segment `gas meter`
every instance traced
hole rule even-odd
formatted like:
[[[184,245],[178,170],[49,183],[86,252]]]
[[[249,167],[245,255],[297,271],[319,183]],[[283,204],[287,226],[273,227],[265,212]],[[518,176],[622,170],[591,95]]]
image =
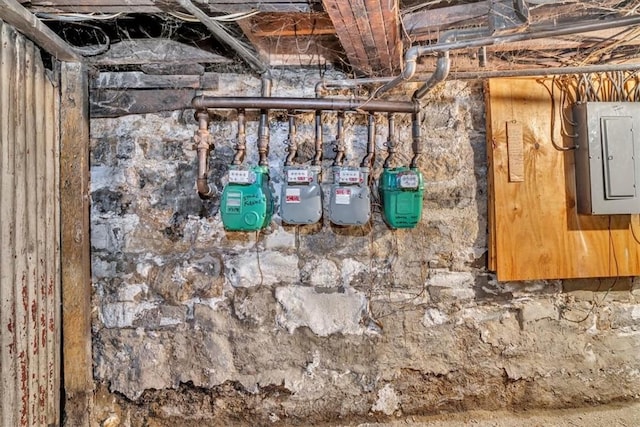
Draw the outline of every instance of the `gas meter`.
[[[268,167],[264,166],[247,167],[232,165],[228,173],[228,182],[223,191],[220,210],[223,224],[226,230],[233,231],[254,231],[266,227],[270,222],[273,211],[273,200],[269,185]]]
[[[329,217],[331,222],[338,225],[352,225],[359,226],[364,224],[369,221],[370,215],[370,190],[368,185],[369,167],[364,167],[333,166],[333,183],[331,187],[331,193],[329,209]]]
[[[321,166],[284,166],[285,183],[282,187],[280,210],[282,219],[285,223],[294,224],[310,224],[318,222],[322,216],[322,190],[318,181],[318,177],[321,170]]]
[[[379,192],[383,207],[383,218],[388,225],[393,228],[414,228],[421,218],[424,187],[422,175],[417,168],[399,167],[394,168],[384,168],[379,180]]]

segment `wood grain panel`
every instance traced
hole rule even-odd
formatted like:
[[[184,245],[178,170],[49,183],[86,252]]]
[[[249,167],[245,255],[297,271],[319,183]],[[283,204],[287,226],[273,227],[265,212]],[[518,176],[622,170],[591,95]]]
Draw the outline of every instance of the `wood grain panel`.
[[[323,0],[324,7],[332,21],[338,36],[352,67],[362,73],[370,75],[388,75],[398,70],[400,66],[399,41],[398,30],[399,22],[397,1],[391,0],[351,0],[347,1],[335,0]]]
[[[572,151],[561,151],[555,148],[552,142],[551,114],[556,114],[556,124],[560,119],[557,109],[553,113],[548,81],[529,79],[494,79],[489,81],[487,94],[488,142],[490,193],[489,219],[490,237],[490,267],[496,271],[499,280],[520,280],[601,277],[636,275],[640,272],[640,256],[639,245],[632,232],[630,215],[604,216],[579,215],[576,208],[574,158]],[[515,120],[523,124],[524,182],[509,182],[506,123]],[[563,141],[558,125],[553,130],[555,143],[570,147],[572,140]],[[634,218],[636,230],[640,231],[640,225]]]

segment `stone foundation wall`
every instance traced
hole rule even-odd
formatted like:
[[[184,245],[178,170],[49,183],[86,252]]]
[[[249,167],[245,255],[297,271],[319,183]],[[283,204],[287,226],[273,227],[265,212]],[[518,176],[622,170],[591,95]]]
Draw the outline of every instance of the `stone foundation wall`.
[[[219,196],[204,202],[195,194],[195,152],[190,148],[196,126],[192,111],[92,120],[92,265],[94,281],[94,373],[97,386],[95,420],[98,425],[169,426],[301,424],[378,420],[393,416],[479,408],[561,407],[637,398],[640,392],[640,283],[630,279],[500,283],[486,270],[487,234],[487,173],[482,86],[478,83],[448,82],[431,93],[422,125],[427,147],[420,165],[425,177],[424,217],[416,230],[390,230],[383,222],[377,205],[368,226],[352,229],[331,226],[327,219],[315,226],[283,226],[277,215],[269,228],[259,233],[225,233],[219,215]],[[226,169],[232,158],[236,127],[233,117],[223,114],[211,123],[217,146],[211,156],[211,185],[221,194]],[[272,113],[269,163],[274,190],[279,193],[288,128],[286,114]],[[293,73],[276,75],[273,96],[313,96],[314,76]],[[367,133],[365,116],[347,117],[347,163],[357,165],[364,155]],[[258,95],[261,81],[248,76],[222,75],[219,95]],[[313,117],[309,113],[298,118],[299,162],[311,159],[313,148]],[[329,179],[336,115],[326,114],[324,181]],[[406,164],[410,158],[410,120],[399,115],[397,124],[402,147],[397,159]],[[375,178],[381,171],[387,122],[380,116],[376,139]],[[248,163],[256,163],[257,115],[248,115]]]

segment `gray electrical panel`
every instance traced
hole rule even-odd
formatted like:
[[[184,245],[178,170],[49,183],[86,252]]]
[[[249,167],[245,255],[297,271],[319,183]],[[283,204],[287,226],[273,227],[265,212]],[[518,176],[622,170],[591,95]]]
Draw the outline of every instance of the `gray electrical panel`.
[[[622,102],[588,102],[579,104],[574,107],[574,114],[577,148],[575,152],[577,203],[579,213],[595,215],[628,214],[640,214],[640,189],[638,182],[640,175],[640,103]]]
[[[368,167],[351,167],[335,166],[333,169],[333,183],[331,187],[331,192],[329,208],[329,218],[332,223],[339,225],[361,226],[369,221],[371,208],[370,203],[370,190],[368,184],[368,179],[370,171]]]
[[[322,190],[318,180],[321,170],[321,166],[284,166],[285,183],[282,188],[280,210],[280,216],[285,223],[294,224],[310,224],[318,222],[322,216]]]

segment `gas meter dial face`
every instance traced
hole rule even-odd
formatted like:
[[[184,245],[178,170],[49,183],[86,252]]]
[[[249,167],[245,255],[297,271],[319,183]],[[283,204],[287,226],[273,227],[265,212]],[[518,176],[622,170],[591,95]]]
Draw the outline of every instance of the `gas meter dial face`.
[[[416,173],[411,172],[407,172],[399,175],[399,187],[405,189],[416,189],[419,185],[419,179]]]
[[[312,181],[312,177],[309,170],[305,169],[289,169],[287,172],[287,182],[291,184],[297,184],[295,183],[303,184],[307,184]]]
[[[233,169],[229,171],[228,177],[229,183],[236,184],[251,184],[255,182],[256,176],[254,172],[249,170]]]

